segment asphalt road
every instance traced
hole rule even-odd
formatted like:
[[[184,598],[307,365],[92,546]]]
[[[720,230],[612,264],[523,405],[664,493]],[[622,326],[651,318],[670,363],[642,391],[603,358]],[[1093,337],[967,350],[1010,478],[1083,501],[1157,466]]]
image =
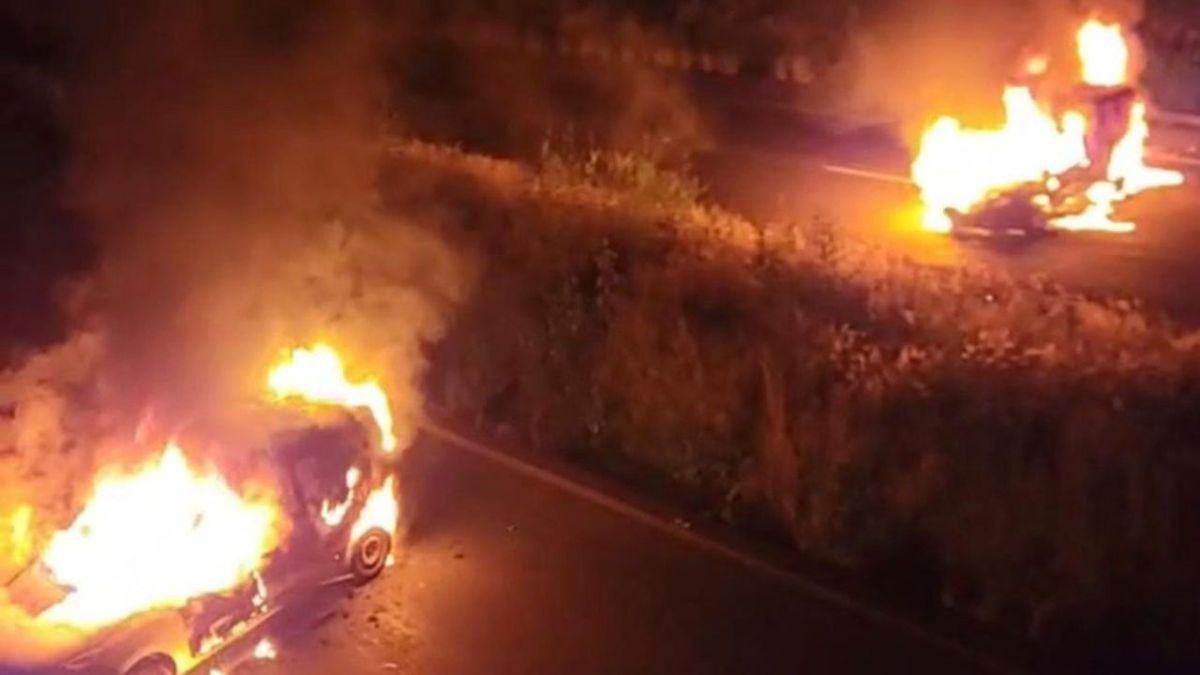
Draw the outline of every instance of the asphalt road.
[[[413,540],[396,566],[317,629],[281,646],[279,660],[250,663],[238,673],[307,675],[321,673],[419,673],[423,675],[593,673],[980,673],[981,664],[952,648],[864,611],[835,602],[667,532],[564,489],[439,442],[418,446],[411,476],[417,511]]]

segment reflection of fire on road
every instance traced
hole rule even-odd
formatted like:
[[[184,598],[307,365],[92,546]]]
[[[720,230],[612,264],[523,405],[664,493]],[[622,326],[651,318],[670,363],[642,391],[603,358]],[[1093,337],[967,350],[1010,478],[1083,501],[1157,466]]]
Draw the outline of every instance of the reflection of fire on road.
[[[170,442],[155,458],[134,469],[102,470],[84,507],[69,526],[53,535],[32,569],[7,590],[41,625],[74,627],[85,632],[101,631],[149,610],[181,608],[200,628],[191,650],[193,658],[204,658],[238,629],[224,617],[241,616],[240,623],[272,611],[272,581],[263,579],[275,558],[306,559],[296,539],[304,524],[289,506],[294,491],[272,481],[232,481],[214,465],[192,460],[176,442]],[[372,578],[389,558],[399,510],[394,481],[387,464],[339,454],[324,440],[316,445],[317,458],[341,463],[339,472],[324,478],[332,483],[344,475],[344,497],[322,499],[308,506],[328,530],[349,532],[348,549],[339,544],[335,557],[348,563],[357,581]],[[295,350],[269,374],[271,394],[278,404],[316,404],[368,410],[376,428],[357,446],[378,457],[395,446],[388,397],[377,384],[347,381],[338,353],[327,345]],[[11,535],[16,546],[27,546],[32,509],[23,505],[11,519]],[[252,652],[256,658],[275,658],[275,645],[263,638]],[[50,585],[35,581],[38,574],[45,575]],[[245,611],[225,611],[241,602]],[[196,604],[197,599],[212,596],[213,602]],[[294,473],[299,466],[279,469]]]
[[[1129,40],[1121,26],[1091,19],[1080,28],[1075,38],[1081,66],[1080,86],[1068,96],[1042,96],[1035,86],[1051,65],[1045,56],[1035,56],[1026,63],[1020,84],[1012,84],[1003,91],[1005,125],[994,129],[967,129],[955,117],[942,117],[925,131],[911,174],[921,191],[924,207],[923,226],[930,231],[948,232],[966,224],[987,229],[1017,228],[1025,231],[1047,227],[1070,230],[1132,231],[1134,224],[1113,219],[1115,204],[1146,189],[1182,184],[1182,173],[1145,166],[1144,153],[1148,133],[1145,104],[1131,84]]]

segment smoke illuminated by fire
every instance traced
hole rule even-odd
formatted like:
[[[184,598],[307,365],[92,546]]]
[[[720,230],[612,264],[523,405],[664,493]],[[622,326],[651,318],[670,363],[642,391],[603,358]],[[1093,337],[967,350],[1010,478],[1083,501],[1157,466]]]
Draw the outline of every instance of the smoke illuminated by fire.
[[[1133,224],[1112,219],[1115,204],[1145,189],[1182,184],[1181,173],[1145,166],[1144,159],[1148,130],[1145,105],[1127,85],[1129,78],[1129,47],[1121,26],[1089,20],[1077,32],[1077,46],[1082,68],[1081,80],[1097,103],[1072,107],[1057,115],[1036,97],[1031,86],[1008,86],[1003,95],[1006,124],[996,129],[966,129],[955,117],[942,117],[926,130],[912,168],[913,181],[919,186],[924,204],[923,227],[934,232],[950,232],[955,225],[951,213],[966,214],[998,193],[1025,185],[1038,186],[1040,193],[1030,203],[1044,212],[1049,223],[1060,229],[1123,232],[1133,230]],[[1026,63],[1027,75],[1040,75],[1046,66],[1039,61],[1035,68]],[[1063,190],[1070,172],[1070,185],[1083,185],[1075,194]],[[1122,124],[1113,136],[1111,125]],[[1101,104],[1110,108],[1101,115]],[[1071,209],[1069,199],[1078,203]]]
[[[351,382],[347,379],[341,359],[336,351],[327,345],[318,344],[308,349],[299,348],[292,351],[289,360],[274,368],[268,376],[268,386],[272,393],[281,399],[294,397],[312,403],[329,404],[369,410],[380,432],[380,447],[387,453],[395,450],[397,442],[393,429],[393,420],[388,398],[380,385],[372,380],[356,383]]]
[[[41,614],[42,619],[86,628],[105,625],[150,608],[184,605],[189,598],[234,587],[258,568],[273,542],[279,506],[268,500],[254,501],[238,495],[214,469],[199,470],[188,463],[179,447],[170,443],[156,461],[133,473],[102,476],[96,483],[91,500],[70,526],[54,536],[41,559],[58,583],[72,590],[64,599]]]

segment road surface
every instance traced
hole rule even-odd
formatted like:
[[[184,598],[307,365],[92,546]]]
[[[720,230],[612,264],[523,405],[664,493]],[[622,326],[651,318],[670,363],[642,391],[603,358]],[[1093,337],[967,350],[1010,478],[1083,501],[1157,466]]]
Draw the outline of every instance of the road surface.
[[[662,531],[646,522],[440,441],[416,447],[412,475],[419,509],[412,543],[398,565],[314,631],[281,646],[279,660],[250,663],[238,673],[313,675],[329,673],[418,673],[422,675],[644,673],[984,673],[980,663],[962,652],[891,621],[830,600]]]

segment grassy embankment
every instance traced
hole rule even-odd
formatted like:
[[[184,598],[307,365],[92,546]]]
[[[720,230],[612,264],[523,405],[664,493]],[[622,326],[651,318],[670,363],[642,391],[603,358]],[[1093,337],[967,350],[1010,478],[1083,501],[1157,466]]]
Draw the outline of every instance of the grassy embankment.
[[[732,522],[768,518],[809,556],[835,562],[913,598],[942,603],[1060,650],[1195,656],[1192,635],[1200,592],[1200,459],[1193,440],[1200,425],[1200,383],[1197,341],[1126,302],[1085,299],[1045,282],[1019,281],[981,270],[924,268],[840,236],[822,223],[757,225],[702,204],[696,185],[627,156],[601,155],[569,161],[550,155],[536,171],[418,144],[397,147],[386,191],[396,208],[424,209],[484,262],[477,294],[437,352],[430,385],[433,408],[495,433],[600,466],[635,466]]]

